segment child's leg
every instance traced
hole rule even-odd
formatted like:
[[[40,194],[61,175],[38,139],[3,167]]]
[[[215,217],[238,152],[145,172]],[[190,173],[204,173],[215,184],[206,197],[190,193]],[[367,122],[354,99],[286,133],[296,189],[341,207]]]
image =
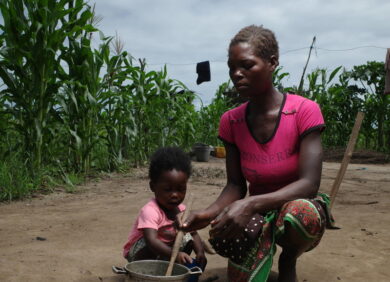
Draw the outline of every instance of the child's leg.
[[[194,248],[194,244],[193,239],[190,233],[186,233],[183,237],[182,244],[181,243],[180,251],[187,253],[188,255],[192,255],[191,254]]]
[[[159,259],[157,255],[152,252],[147,246],[145,241],[144,238],[142,238],[136,242],[129,251],[127,258],[128,262],[136,261],[137,260],[148,260],[148,259],[152,260]]]
[[[138,260],[153,260],[157,259],[162,260],[170,260],[170,257],[165,257],[159,256],[152,252],[148,247],[145,242],[144,238],[142,238],[136,242],[129,251],[129,253],[126,259],[130,262]],[[180,247],[180,251],[185,252],[189,255],[192,253],[193,249],[193,241],[192,236],[188,233],[186,233],[183,237],[183,239]]]
[[[183,239],[182,244],[180,249],[181,251],[187,253],[188,255],[192,255],[191,254],[194,249],[194,241],[192,236],[190,233],[186,233],[183,237]],[[194,258],[193,261],[190,263],[185,263],[184,265],[188,268],[190,269],[196,266],[203,268],[199,264]],[[201,275],[191,275],[187,280],[187,282],[198,282],[199,280],[199,276]],[[204,270],[204,269],[205,268],[201,269]]]

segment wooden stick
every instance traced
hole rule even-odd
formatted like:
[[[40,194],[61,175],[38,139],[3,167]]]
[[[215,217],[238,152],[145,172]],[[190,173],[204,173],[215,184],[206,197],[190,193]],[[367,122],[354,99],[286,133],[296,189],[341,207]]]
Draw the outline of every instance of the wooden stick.
[[[358,135],[364,116],[363,112],[358,112],[357,116],[356,117],[354,126],[345,152],[344,155],[338,174],[335,180],[331,191],[330,198],[331,199],[330,210],[333,207],[335,200],[337,194],[341,183],[345,173],[348,165],[352,156],[353,151],[355,146]]]
[[[171,276],[172,274],[173,266],[179,251],[182,240],[182,239],[184,235],[183,231],[179,230],[176,236],[174,244],[172,248],[172,251],[170,260],[165,276]],[[183,223],[187,218],[192,207],[193,199],[193,195],[189,193],[188,202],[182,218]]]

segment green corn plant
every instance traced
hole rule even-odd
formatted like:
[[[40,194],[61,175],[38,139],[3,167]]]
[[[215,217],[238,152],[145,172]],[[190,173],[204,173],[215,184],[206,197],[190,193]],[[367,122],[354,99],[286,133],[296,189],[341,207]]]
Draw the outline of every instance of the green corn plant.
[[[67,163],[67,167],[73,171],[86,173],[90,170],[93,159],[94,147],[101,141],[102,131],[100,120],[102,105],[99,100],[102,92],[102,80],[100,76],[103,70],[104,64],[104,59],[109,53],[109,46],[111,39],[101,36],[102,43],[100,44],[99,48],[94,50],[91,43],[93,32],[97,30],[92,26],[96,18],[92,9],[89,7],[83,11],[78,10],[69,14],[69,21],[74,21],[78,19],[83,19],[84,23],[88,28],[78,31],[77,37],[72,35],[68,37],[68,44],[63,46],[61,53],[61,60],[66,63],[67,68],[62,70],[60,78],[64,83],[58,98],[61,112],[60,117],[63,126],[66,130],[65,135],[64,151],[68,151]]]
[[[188,145],[182,143],[182,139],[188,139],[187,133],[192,134],[186,130],[192,130],[186,126],[188,117],[194,110],[192,103],[195,95],[187,89],[185,85],[175,80],[167,78],[167,70],[165,66],[162,71],[153,73],[154,81],[154,85],[149,99],[151,104],[159,108],[160,116],[164,116],[167,118],[162,121],[158,121],[158,116],[154,116],[154,120],[151,121],[151,124],[158,124],[158,127],[153,129],[153,134],[158,142],[158,146],[166,146],[167,144],[187,147]]]
[[[134,70],[132,63],[132,58],[127,53],[122,51],[121,43],[116,39],[114,46],[116,54],[113,56],[108,56],[108,51],[104,59],[107,71],[103,79],[102,85],[103,89],[99,101],[102,105],[101,121],[105,129],[104,137],[108,153],[108,166],[110,170],[119,168],[125,160],[130,158],[130,146],[134,133],[135,124],[132,112],[132,92],[134,87],[131,83],[131,74]]]
[[[161,146],[172,145],[178,145],[187,147],[190,137],[193,132],[187,122],[194,111],[194,106],[191,104],[195,96],[193,92],[189,91],[182,83],[167,77],[167,71],[165,66],[160,72],[153,71],[145,72],[146,63],[141,60],[139,68],[135,68],[131,75],[133,90],[132,97],[133,115],[135,122],[133,145],[136,150],[132,150],[134,159],[137,164],[147,160],[148,156],[157,148]],[[182,143],[184,139],[186,144]]]
[[[0,77],[7,88],[1,91],[1,95],[9,107],[2,110],[2,114],[11,114],[14,129],[18,131],[21,140],[20,144],[23,148],[24,156],[28,161],[32,173],[39,171],[42,165],[43,157],[50,159],[49,155],[43,154],[43,146],[51,146],[52,132],[49,128],[53,122],[53,108],[56,102],[55,98],[62,83],[58,78],[58,74],[62,70],[59,54],[67,38],[78,35],[82,31],[91,27],[87,25],[87,13],[83,16],[70,21],[66,18],[69,14],[81,12],[86,6],[82,1],[64,0],[58,1],[36,0],[0,0],[0,10],[4,20],[4,24],[0,26],[1,32],[0,37],[3,44],[0,53]]]
[[[64,52],[62,59],[67,62],[69,71],[64,77],[65,81],[63,90],[59,98],[63,112],[61,116],[63,124],[68,132],[68,144],[70,152],[71,167],[76,171],[88,172],[91,165],[91,156],[94,147],[100,140],[101,131],[99,117],[102,109],[102,105],[99,101],[102,89],[100,74],[104,65],[103,55],[109,50],[109,40],[105,41],[98,50],[92,50],[90,40],[87,35],[77,40],[70,41],[69,47]]]
[[[286,78],[287,78],[291,75],[287,72],[283,72],[283,67],[279,66],[280,67],[277,67],[273,74],[273,84],[279,91],[283,93],[290,92],[294,92],[294,89],[291,87],[285,87],[283,80]]]
[[[234,98],[227,96],[226,93],[232,93],[232,88],[229,81],[220,85],[216,92],[214,97],[209,105],[201,107],[198,113],[199,116],[197,125],[197,131],[200,133],[196,142],[198,142],[214,146],[221,145],[221,141],[217,138],[218,134],[219,124],[220,119],[223,113],[237,105],[233,101]]]

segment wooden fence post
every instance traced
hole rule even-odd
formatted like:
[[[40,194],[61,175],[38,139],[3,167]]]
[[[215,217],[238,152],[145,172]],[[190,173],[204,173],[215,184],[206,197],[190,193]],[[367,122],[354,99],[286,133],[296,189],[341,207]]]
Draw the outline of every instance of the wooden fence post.
[[[341,183],[352,155],[360,129],[364,117],[364,113],[360,112],[358,112],[350,138],[339,170],[336,178],[332,187],[330,197],[331,200],[330,209],[333,207],[335,200],[337,194]]]

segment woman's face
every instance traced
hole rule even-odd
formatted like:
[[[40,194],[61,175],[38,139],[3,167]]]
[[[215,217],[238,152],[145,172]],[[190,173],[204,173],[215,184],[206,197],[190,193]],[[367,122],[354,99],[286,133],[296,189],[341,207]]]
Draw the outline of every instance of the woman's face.
[[[261,58],[255,54],[252,46],[248,43],[238,43],[238,44],[231,46],[229,50],[229,56],[228,60],[229,74],[232,81],[239,94],[244,97],[251,98],[255,97],[267,91],[272,88],[272,74],[277,65],[277,61],[274,56],[268,61]]]
[[[167,210],[174,210],[179,204],[183,202],[186,192],[188,179],[188,175],[184,172],[173,169],[171,170],[163,171],[156,182],[150,182],[150,186],[151,190],[155,193],[155,197],[157,201],[161,206]]]

